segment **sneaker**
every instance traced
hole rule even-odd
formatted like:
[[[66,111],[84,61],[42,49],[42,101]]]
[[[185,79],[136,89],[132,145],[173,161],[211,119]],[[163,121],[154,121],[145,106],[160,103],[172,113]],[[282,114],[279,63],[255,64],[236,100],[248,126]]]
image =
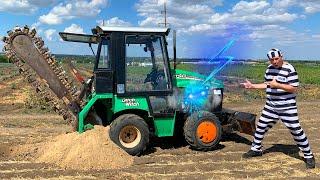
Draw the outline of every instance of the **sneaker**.
[[[305,158],[306,168],[309,169],[314,169],[315,167],[315,158],[313,157],[311,158]]]
[[[250,158],[255,157],[262,156],[262,151],[257,151],[249,150],[249,151],[243,154],[242,157],[245,158]]]

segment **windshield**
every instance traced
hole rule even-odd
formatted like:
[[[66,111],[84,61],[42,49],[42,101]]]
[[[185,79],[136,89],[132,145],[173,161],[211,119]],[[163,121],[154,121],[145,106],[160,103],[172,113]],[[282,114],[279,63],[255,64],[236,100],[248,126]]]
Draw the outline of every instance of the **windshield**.
[[[169,71],[167,59],[166,49],[164,45],[164,36],[148,35],[127,35],[126,38],[126,91],[131,92],[143,91],[158,90],[167,90],[171,88],[169,78]]]

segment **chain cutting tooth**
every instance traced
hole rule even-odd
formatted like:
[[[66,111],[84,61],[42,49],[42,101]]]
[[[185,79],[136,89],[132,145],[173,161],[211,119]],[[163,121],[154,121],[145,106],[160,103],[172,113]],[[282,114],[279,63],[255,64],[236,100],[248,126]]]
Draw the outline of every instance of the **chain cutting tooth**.
[[[14,55],[12,52],[13,51],[9,51],[5,52],[5,54],[10,61]]]
[[[29,28],[26,24],[23,29],[23,32],[26,34],[30,33],[29,32]]]
[[[11,30],[7,31],[8,36],[10,37],[15,33]]]
[[[32,39],[36,34],[37,33],[35,29],[35,27],[34,29],[33,27],[29,33],[29,35]]]
[[[11,51],[11,49],[10,45],[9,46],[8,44],[4,45],[4,49],[3,47],[4,51]]]
[[[44,41],[40,41],[35,43],[36,45],[39,49],[43,47],[44,45]]]
[[[1,40],[6,43],[8,43],[9,42],[8,37],[4,36],[3,36]]]
[[[43,52],[43,56],[48,60],[46,61],[51,62],[50,56],[50,52],[48,51],[44,53]]]
[[[20,27],[18,26],[17,25],[14,29],[15,32],[21,32],[22,31]]]
[[[20,60],[16,57],[14,56],[12,57],[8,60],[12,63],[15,63]],[[8,57],[8,56],[7,55],[7,57]]]
[[[43,46],[43,44],[40,49],[39,47],[41,54],[43,54],[50,53],[48,48]]]

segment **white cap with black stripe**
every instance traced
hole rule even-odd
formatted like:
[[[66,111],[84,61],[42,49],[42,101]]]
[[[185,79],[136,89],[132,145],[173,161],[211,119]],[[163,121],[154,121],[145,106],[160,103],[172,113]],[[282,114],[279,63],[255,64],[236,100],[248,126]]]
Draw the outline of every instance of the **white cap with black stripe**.
[[[277,57],[282,57],[282,54],[280,50],[275,48],[272,48],[267,54],[268,58],[271,59]]]

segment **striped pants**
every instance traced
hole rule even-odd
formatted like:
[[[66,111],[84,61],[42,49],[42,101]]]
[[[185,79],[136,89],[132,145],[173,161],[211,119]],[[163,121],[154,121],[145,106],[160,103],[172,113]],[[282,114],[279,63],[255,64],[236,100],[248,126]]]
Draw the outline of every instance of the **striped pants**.
[[[299,148],[303,153],[304,154],[304,158],[311,158],[313,157],[308,140],[303,130],[300,125],[298,117],[297,108],[289,109],[285,110],[281,110],[273,108],[267,105],[265,105],[264,110],[263,108],[262,114],[257,124],[256,131],[254,137],[254,139],[252,143],[251,150],[256,151],[261,151],[262,145],[262,141],[267,131],[280,119],[284,124],[290,131],[295,141]]]

